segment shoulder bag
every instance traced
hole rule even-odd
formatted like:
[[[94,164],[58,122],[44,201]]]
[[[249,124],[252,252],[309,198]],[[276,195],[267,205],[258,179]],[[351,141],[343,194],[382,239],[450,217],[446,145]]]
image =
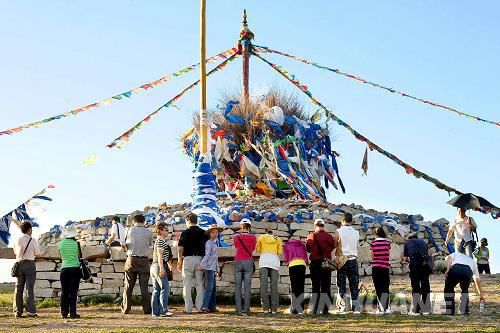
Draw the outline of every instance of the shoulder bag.
[[[256,270],[255,263],[253,260],[252,252],[251,254],[250,252],[243,242],[240,238],[240,236],[236,236],[238,237],[234,237],[239,241],[241,246],[243,247],[245,251],[248,255],[249,256],[252,258],[253,268],[253,272],[252,270],[253,274]]]
[[[338,270],[344,266],[347,261],[347,257],[342,254],[342,249],[338,246],[337,246],[335,255],[333,259],[331,259],[323,258],[323,252],[318,240],[317,239],[315,234],[313,234],[313,237],[322,258],[322,269],[328,271],[333,271]]]
[[[417,249],[420,254],[422,258],[422,267],[426,269],[431,273],[433,272],[434,266],[434,262],[433,257],[427,254],[424,254],[422,250],[421,252],[421,249],[417,247]]]
[[[91,276],[91,271],[87,260],[83,258],[81,248],[81,246],[79,242],[77,242],[79,254],[80,270],[80,276],[82,280],[86,281],[91,280],[92,274]]]
[[[11,276],[14,277],[18,277],[19,273],[19,261],[16,261],[12,267],[11,272]],[[23,252],[23,254],[21,258],[24,256],[31,242],[32,238],[30,238]]]

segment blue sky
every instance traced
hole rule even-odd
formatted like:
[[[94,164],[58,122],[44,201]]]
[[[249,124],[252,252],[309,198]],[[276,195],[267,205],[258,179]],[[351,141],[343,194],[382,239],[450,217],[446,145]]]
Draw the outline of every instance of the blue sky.
[[[237,43],[243,7],[248,9],[250,27],[256,35],[255,43],[287,52],[379,82],[495,121],[499,121],[500,25],[497,17],[500,7],[497,1],[420,1],[416,2],[382,1],[335,2],[331,1],[223,1],[208,0],[208,54],[213,55]],[[80,1],[0,1],[0,42],[2,49],[0,60],[0,126],[2,130],[76,108],[109,97],[153,80],[198,61],[199,18],[198,1]],[[136,133],[123,150],[107,151],[105,145],[197,78],[199,72],[192,72],[134,98],[0,139],[0,149],[3,159],[0,211],[7,212],[48,184],[57,185],[43,220],[42,230],[68,219],[90,218],[113,213],[124,213],[162,202],[181,202],[189,200],[191,191],[191,165],[180,149],[179,137],[190,127],[190,120],[198,105],[198,89],[194,90],[179,101],[180,110],[167,109]],[[364,135],[413,166],[465,192],[474,192],[499,204],[499,129],[436,109],[276,55],[268,55],[269,60],[284,66],[306,84],[317,98]],[[369,153],[369,176],[363,176],[360,167],[365,147],[343,128],[334,124],[335,149],[341,153],[340,171],[347,189],[346,195],[333,190],[327,195],[331,202],[358,203],[366,208],[420,214],[428,220],[454,217],[456,211],[446,204],[448,194],[423,181],[407,175],[402,168],[375,152]],[[241,62],[237,61],[208,80],[208,105],[215,108],[221,91],[238,88],[241,77]],[[251,59],[251,90],[256,95],[275,85],[292,92],[294,88],[257,59]],[[495,271],[500,271],[499,246],[495,234],[499,225],[486,215],[473,214],[479,224],[479,235],[489,236]],[[99,154],[99,163],[87,167],[81,162],[93,153]],[[308,110],[316,110],[305,100]]]

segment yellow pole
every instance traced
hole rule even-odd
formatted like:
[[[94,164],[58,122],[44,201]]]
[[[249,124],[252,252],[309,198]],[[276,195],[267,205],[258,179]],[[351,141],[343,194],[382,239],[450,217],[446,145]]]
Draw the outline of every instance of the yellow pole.
[[[202,155],[207,153],[208,149],[208,129],[207,122],[206,99],[206,20],[205,22],[206,16],[205,14],[206,10],[206,0],[201,0],[200,19],[200,67],[201,71],[200,76],[200,152]]]

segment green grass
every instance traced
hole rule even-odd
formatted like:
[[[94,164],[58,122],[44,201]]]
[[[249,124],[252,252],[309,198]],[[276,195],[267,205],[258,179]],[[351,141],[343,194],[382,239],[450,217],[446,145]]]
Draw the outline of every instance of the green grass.
[[[44,300],[38,301],[36,304],[37,308],[48,308],[59,307],[60,305],[60,301],[57,299],[46,299]]]

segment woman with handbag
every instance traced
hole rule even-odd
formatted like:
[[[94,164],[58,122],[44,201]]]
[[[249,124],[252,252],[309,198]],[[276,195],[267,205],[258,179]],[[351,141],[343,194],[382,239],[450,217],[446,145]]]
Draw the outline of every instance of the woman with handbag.
[[[252,276],[255,270],[255,267],[253,259],[253,253],[256,247],[257,240],[255,235],[250,234],[251,228],[251,221],[245,218],[240,221],[240,230],[238,234],[232,238],[236,252],[234,260],[235,299],[236,312],[241,315],[248,315],[250,312],[251,288]]]
[[[156,224],[157,237],[153,249],[153,261],[150,269],[150,273],[153,283],[153,290],[151,300],[152,314],[153,318],[169,317],[173,315],[173,312],[168,311],[169,281],[172,280],[173,274],[171,267],[172,253],[171,249],[167,242],[168,230],[168,225],[164,222],[160,222]]]
[[[391,313],[389,306],[390,264],[389,262],[390,256],[391,243],[382,227],[377,227],[375,230],[376,239],[372,242],[370,246],[372,254],[372,279],[376,292],[378,304],[376,314],[382,315]]]
[[[331,290],[331,282],[332,270],[323,267],[323,263],[327,260],[332,259],[332,253],[337,247],[337,242],[335,238],[324,230],[325,224],[324,219],[316,219],[314,225],[314,232],[309,234],[307,238],[306,245],[307,252],[310,252],[310,270],[312,286],[312,295],[309,307],[311,308],[312,314],[317,314],[328,315],[329,307],[332,303]]]
[[[59,242],[58,247],[62,263],[60,276],[61,288],[61,318],[65,319],[69,316],[73,320],[81,317],[76,313],[77,297],[81,277],[80,262],[80,250],[78,242],[76,240],[76,236],[78,236],[78,232],[73,226],[69,226],[61,235],[62,240]]]
[[[12,269],[12,276],[16,278],[15,292],[13,305],[16,318],[22,318],[24,308],[23,299],[25,287],[27,291],[26,312],[27,317],[30,318],[37,317],[36,311],[34,290],[34,286],[36,278],[36,272],[35,257],[40,255],[42,251],[36,240],[32,236],[32,226],[30,222],[25,222],[20,225],[23,235],[18,238],[13,247],[14,252],[16,256],[16,261]]]

